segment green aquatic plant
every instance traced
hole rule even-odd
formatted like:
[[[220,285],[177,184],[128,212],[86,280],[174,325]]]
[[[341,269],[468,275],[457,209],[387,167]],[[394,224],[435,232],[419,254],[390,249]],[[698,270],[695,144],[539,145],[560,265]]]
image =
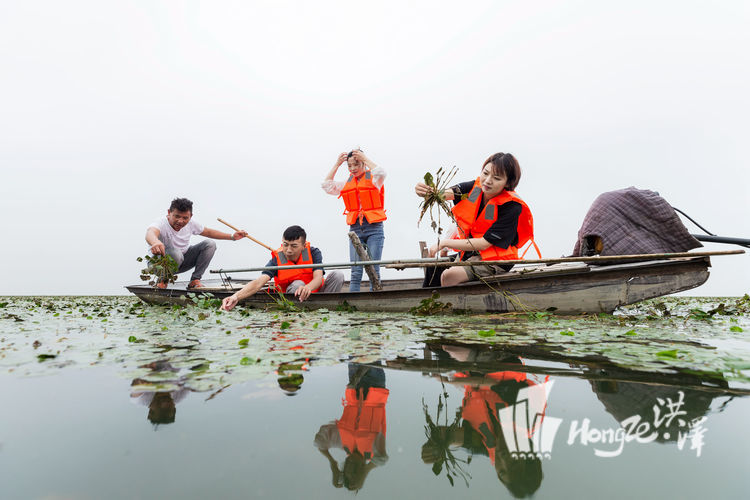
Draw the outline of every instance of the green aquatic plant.
[[[345,299],[342,303],[337,306],[336,305],[335,311],[340,312],[344,312],[351,313],[356,311],[357,310],[356,306],[350,305]],[[327,318],[324,318],[323,321],[327,321]]]
[[[300,312],[301,310],[295,303],[286,298],[284,294],[271,289],[265,291],[274,302],[276,309],[283,312]]]
[[[204,292],[197,294],[188,291],[187,296],[193,304],[195,306],[202,309],[207,309],[214,310],[221,306],[222,301],[209,292]],[[179,305],[176,307],[180,307]]]
[[[442,234],[442,228],[440,225],[440,216],[441,212],[445,213],[454,223],[455,221],[451,208],[444,194],[453,178],[457,172],[457,167],[453,166],[450,170],[444,170],[441,166],[438,170],[435,177],[428,171],[424,176],[425,184],[432,189],[423,199],[419,206],[420,214],[417,223],[418,227],[426,212],[429,210],[432,229],[436,231],[438,235]],[[433,207],[437,207],[437,221],[433,215]]]
[[[427,440],[422,447],[421,453],[423,462],[427,464],[432,464],[431,470],[435,476],[440,475],[444,468],[449,483],[454,486],[454,477],[462,479],[468,488],[471,475],[463,469],[463,464],[469,464],[472,459],[462,459],[455,456],[452,448],[461,427],[461,408],[457,409],[452,422],[448,423],[447,407],[444,402],[443,395],[439,395],[436,415],[434,421],[431,416],[427,404],[422,400],[423,407],[426,423],[424,428]],[[446,409],[441,426],[441,413]]]
[[[439,301],[440,295],[437,291],[433,291],[430,297],[423,299],[418,306],[416,306],[410,309],[410,313],[418,315],[430,315],[447,312],[452,308],[452,304],[449,302],[443,302]]]
[[[176,281],[177,273],[179,267],[177,263],[171,256],[165,254],[163,255],[147,255],[143,257],[138,257],[136,260],[140,262],[146,261],[148,265],[141,272],[140,277],[142,281],[148,281],[150,286],[155,286],[159,283],[173,283]]]
[[[671,350],[666,350],[658,352],[655,354],[659,357],[674,359],[678,357],[679,350],[677,349],[673,349]]]
[[[610,317],[594,315],[569,317],[538,313],[529,318],[528,313],[419,316],[408,314],[361,313],[337,314],[319,310],[307,312],[301,320],[286,314],[247,308],[245,316],[195,308],[191,300],[179,307],[147,305],[133,297],[2,297],[8,304],[0,310],[0,372],[22,372],[30,376],[55,374],[68,367],[108,366],[132,379],[145,373],[141,365],[169,357],[171,365],[184,370],[209,361],[211,367],[192,374],[184,383],[193,391],[213,391],[226,385],[269,375],[278,364],[304,358],[314,359],[317,366],[339,363],[341,359],[374,360],[414,357],[415,345],[441,338],[463,343],[491,344],[517,355],[542,354],[554,360],[600,360],[619,368],[658,373],[720,373],[728,384],[750,383],[750,342],[742,332],[750,331],[750,314],[741,312],[742,299],[681,297],[660,299],[672,315],[644,321],[652,302],[623,307]],[[711,322],[690,315],[691,308],[709,313],[722,302],[730,317],[716,312]],[[305,320],[304,342],[289,343],[289,335],[278,334],[293,331]],[[263,363],[241,364],[241,358],[264,359]],[[38,363],[38,353],[47,353],[57,356]],[[288,330],[279,329],[283,320],[291,322]],[[655,353],[678,350],[673,357]],[[575,331],[575,336],[560,335],[561,331]],[[484,337],[478,333],[494,331],[494,336]],[[201,312],[207,317],[203,322],[196,319]],[[35,350],[32,344],[37,340],[42,344]],[[139,342],[127,342],[130,336]]]

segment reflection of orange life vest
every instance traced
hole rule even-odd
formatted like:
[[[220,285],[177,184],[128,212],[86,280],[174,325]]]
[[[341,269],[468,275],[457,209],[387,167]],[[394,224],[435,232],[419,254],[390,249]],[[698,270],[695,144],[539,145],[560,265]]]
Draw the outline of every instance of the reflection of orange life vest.
[[[517,246],[510,245],[505,249],[492,245],[486,249],[479,252],[482,260],[519,260],[518,248],[530,241],[541,258],[539,250],[533,239],[533,217],[527,205],[515,192],[504,190],[487,202],[480,214],[479,209],[482,199],[482,194],[480,178],[477,178],[468,196],[453,207],[452,212],[456,220],[459,230],[454,238],[458,239],[481,238],[497,219],[500,206],[513,200],[522,206],[522,211],[519,217],[517,226],[518,242]],[[462,258],[464,252],[459,252]]]
[[[357,220],[361,223],[364,216],[369,223],[380,222],[386,220],[384,205],[384,186],[379,189],[374,186],[372,182],[372,172],[368,169],[358,180],[351,174],[342,189],[339,197],[343,198],[345,206],[346,223],[350,225],[354,224]]]
[[[462,409],[462,418],[469,423],[478,432],[482,435],[482,441],[493,464],[495,460],[495,450],[497,442],[493,420],[498,420],[497,411],[509,405],[500,396],[487,385],[482,385],[477,387],[465,386],[465,394]],[[527,379],[527,374],[520,372],[505,371],[487,374],[486,377],[493,379],[499,383],[510,381],[525,383],[530,386],[535,385],[532,381]],[[529,429],[524,429],[527,433]]]
[[[288,285],[295,280],[301,280],[306,284],[313,280],[313,268],[298,268],[289,270],[281,269],[277,270],[277,275],[274,279],[275,284],[282,292],[286,292]],[[283,252],[282,247],[272,252],[272,256],[276,258],[278,266],[286,266],[306,264],[313,264],[310,243],[306,241],[305,246],[296,262],[288,260]],[[319,288],[313,292],[318,292]]]
[[[373,444],[378,434],[386,435],[386,420],[385,407],[389,393],[389,389],[370,387],[366,398],[358,397],[356,389],[347,387],[344,402],[344,410],[341,418],[336,423],[344,449],[348,455],[355,451],[359,451],[367,461],[372,460]]]

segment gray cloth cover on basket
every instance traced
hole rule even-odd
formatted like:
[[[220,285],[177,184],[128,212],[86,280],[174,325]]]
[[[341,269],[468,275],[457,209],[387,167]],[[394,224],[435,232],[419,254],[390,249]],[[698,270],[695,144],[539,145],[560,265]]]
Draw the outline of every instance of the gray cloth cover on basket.
[[[586,237],[599,236],[603,243],[600,255],[620,255],[683,252],[702,246],[700,242],[691,236],[669,203],[656,192],[631,187],[604,193],[597,197],[591,206],[578,233],[578,237],[574,247],[573,256],[581,256],[586,249]]]

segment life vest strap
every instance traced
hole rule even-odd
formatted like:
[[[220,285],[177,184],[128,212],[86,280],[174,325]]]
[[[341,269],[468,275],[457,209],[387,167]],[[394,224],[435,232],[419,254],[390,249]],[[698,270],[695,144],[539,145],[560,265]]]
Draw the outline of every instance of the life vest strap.
[[[539,259],[541,259],[542,258],[540,250],[538,246],[533,239],[529,239],[530,243],[526,248],[521,255],[520,259],[524,259],[524,257],[530,248],[533,246],[537,254]]]

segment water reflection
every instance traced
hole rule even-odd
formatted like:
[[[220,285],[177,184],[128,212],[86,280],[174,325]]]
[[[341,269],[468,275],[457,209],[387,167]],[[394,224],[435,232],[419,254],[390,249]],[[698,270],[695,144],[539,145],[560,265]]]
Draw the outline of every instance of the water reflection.
[[[307,360],[301,360],[297,362],[280,363],[276,371],[278,376],[277,381],[280,388],[286,395],[293,396],[301,389],[302,384],[304,381],[303,371],[307,369]]]
[[[636,425],[648,425],[643,427],[643,442],[676,443],[681,450],[690,439],[690,448],[697,450],[696,454],[700,456],[704,432],[703,423],[707,421],[711,409],[711,405],[715,398],[727,398],[723,405],[727,404],[733,397],[714,390],[710,391],[682,386],[677,387],[668,385],[648,384],[618,380],[591,381],[591,387],[606,411],[618,421],[624,430]]]
[[[314,444],[320,453],[328,459],[332,476],[332,485],[337,488],[345,487],[349,490],[358,491],[363,487],[366,479],[371,470],[386,463],[388,459],[386,448],[386,405],[389,393],[385,385],[385,371],[381,368],[351,363],[348,367],[348,380],[343,401],[344,409],[340,419],[322,425],[315,437]],[[331,454],[331,449],[342,449],[346,455],[341,466]]]
[[[539,489],[543,476],[539,441],[534,437],[541,429],[547,405],[544,384],[550,377],[545,378],[541,383],[525,372],[509,370],[493,371],[476,369],[468,362],[493,353],[475,346],[431,344],[428,348],[432,355],[438,358],[448,358],[464,365],[463,369],[453,371],[446,377],[441,377],[444,383],[464,386],[464,395],[461,405],[451,423],[438,424],[445,404],[440,396],[435,421],[430,416],[428,405],[424,407],[426,420],[425,431],[427,440],[422,447],[422,459],[425,464],[432,464],[432,472],[438,476],[444,467],[449,483],[454,484],[453,477],[461,477],[468,487],[470,477],[462,465],[470,463],[474,454],[487,456],[499,479],[512,495],[518,498],[529,496]],[[522,365],[521,359],[513,355],[497,360],[506,365]],[[468,453],[468,459],[462,460],[456,457],[451,446],[459,446]],[[524,417],[512,409],[517,405],[523,405]]]
[[[175,423],[176,414],[176,404],[182,401],[191,391],[184,387],[184,377],[177,376],[180,370],[170,364],[168,360],[164,359],[139,366],[139,368],[150,369],[150,373],[141,378],[132,379],[131,385],[133,389],[130,395],[131,400],[148,408],[147,418],[157,429],[159,425]],[[171,389],[166,391],[162,388],[166,385]],[[159,382],[153,381],[155,377]]]

